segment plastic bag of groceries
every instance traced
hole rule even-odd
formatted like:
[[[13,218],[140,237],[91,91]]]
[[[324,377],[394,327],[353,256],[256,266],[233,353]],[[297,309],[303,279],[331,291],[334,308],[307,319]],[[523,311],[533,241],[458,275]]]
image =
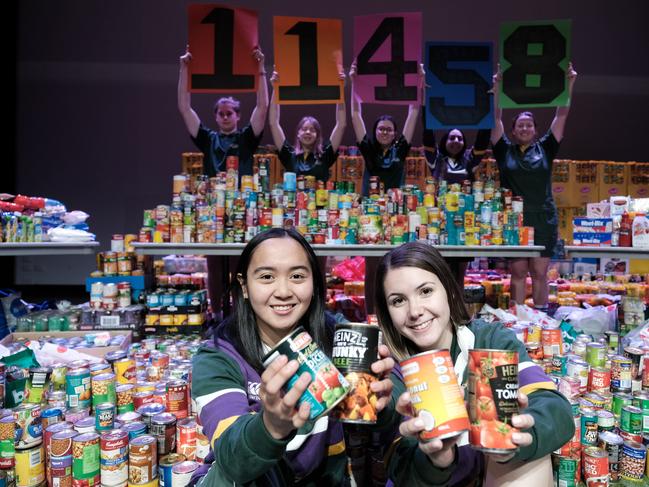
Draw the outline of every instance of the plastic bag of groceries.
[[[617,305],[613,304],[608,306],[590,306],[584,303],[585,308],[581,308],[565,306],[559,307],[555,314],[555,318],[561,319],[570,323],[574,328],[591,335],[600,335],[609,330],[615,330],[617,311]]]

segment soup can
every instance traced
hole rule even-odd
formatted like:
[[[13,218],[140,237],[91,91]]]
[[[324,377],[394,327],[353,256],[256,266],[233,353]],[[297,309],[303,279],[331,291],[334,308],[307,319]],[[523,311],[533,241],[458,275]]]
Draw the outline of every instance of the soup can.
[[[518,414],[518,352],[506,350],[474,349],[469,351],[469,413],[471,421],[470,443],[473,448],[489,453],[508,453],[518,450],[518,446],[512,442],[512,434],[519,431],[512,426],[511,420],[513,415]]]
[[[462,392],[457,381],[449,351],[444,349],[421,353],[407,359],[400,363],[405,385],[410,394],[413,406],[419,418],[423,420],[426,429],[420,433],[420,439],[424,441],[454,437],[468,431],[470,424]]]
[[[311,374],[312,382],[298,400],[299,405],[305,402],[311,405],[309,419],[312,421],[327,414],[331,410],[347,395],[351,386],[326,355],[313,340],[303,327],[298,327],[276,345],[263,359],[264,367],[268,367],[279,355],[286,355],[289,361],[297,360],[299,366],[297,371],[285,386],[288,391],[304,372]]]
[[[184,487],[188,485],[194,472],[199,468],[200,464],[195,461],[184,461],[176,464],[172,467],[172,481],[171,485],[174,487]]]
[[[377,418],[376,403],[378,396],[370,389],[370,385],[379,379],[371,372],[371,364],[378,359],[378,347],[380,343],[381,333],[378,326],[358,323],[341,323],[336,326],[332,354],[332,361],[345,377],[351,387],[349,394],[336,408],[336,415],[341,422],[358,423],[375,423]]]
[[[100,469],[102,486],[125,486],[128,480],[128,444],[129,440],[127,431],[118,430],[108,431],[101,434],[100,441]]]
[[[130,441],[129,448],[129,483],[134,484],[141,484],[150,482],[157,478],[157,441],[155,437],[148,435],[143,435],[137,437]]]
[[[159,483],[160,487],[172,487],[172,468],[173,466],[186,460],[186,458],[184,455],[177,453],[171,453],[160,458],[158,468],[158,473]]]

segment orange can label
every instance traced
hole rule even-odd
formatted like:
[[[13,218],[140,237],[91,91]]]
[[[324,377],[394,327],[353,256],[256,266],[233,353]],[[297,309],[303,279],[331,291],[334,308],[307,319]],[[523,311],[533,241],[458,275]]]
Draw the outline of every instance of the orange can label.
[[[541,332],[542,338],[543,352],[545,357],[551,357],[554,355],[559,355],[563,354],[563,344],[561,332],[561,328],[556,328],[544,327]]]
[[[405,385],[411,397],[412,404],[418,415],[424,422],[427,429],[420,434],[421,441],[427,441],[437,438],[442,439],[459,435],[468,430],[469,426],[469,420],[462,392],[458,384],[449,350],[443,349],[418,354],[400,363]]]
[[[470,443],[475,449],[492,453],[507,453],[519,449],[512,441],[512,435],[519,430],[511,426],[511,419],[514,414],[518,414],[518,351],[474,349],[469,351],[469,413],[471,422]]]

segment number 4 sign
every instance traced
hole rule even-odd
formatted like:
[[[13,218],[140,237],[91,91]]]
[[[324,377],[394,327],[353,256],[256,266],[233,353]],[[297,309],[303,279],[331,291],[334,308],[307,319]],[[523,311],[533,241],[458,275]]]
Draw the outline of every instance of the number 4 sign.
[[[420,103],[420,91],[418,87],[418,66],[421,61],[422,16],[420,12],[410,12],[406,13],[382,14],[354,17],[354,49],[358,75],[355,85],[356,94],[363,102],[389,104],[409,104],[413,102]]]
[[[503,23],[500,30],[500,48],[501,58],[500,62],[503,78],[501,85],[500,105],[503,108],[566,106],[569,102],[566,80],[566,72],[570,58],[570,20],[556,20],[554,21],[520,22]]]

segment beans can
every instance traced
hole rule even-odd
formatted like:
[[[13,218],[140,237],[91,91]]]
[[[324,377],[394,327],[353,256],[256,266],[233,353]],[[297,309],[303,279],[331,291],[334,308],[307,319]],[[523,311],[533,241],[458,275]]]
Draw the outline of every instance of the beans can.
[[[41,485],[45,479],[44,458],[44,453],[43,446],[41,445],[33,448],[17,451],[15,459],[15,475],[17,487],[31,487]]]
[[[41,417],[41,407],[37,404],[23,404],[14,409],[13,415],[16,425],[16,450],[31,448],[42,443],[43,439]]]
[[[129,446],[129,483],[136,484],[141,484],[150,482],[157,477],[157,442],[155,437],[148,435],[143,435],[137,437],[130,441]]]
[[[75,436],[72,441],[73,487],[88,487],[99,486],[101,482],[100,477],[100,436],[96,433],[86,433]]]
[[[100,440],[100,469],[102,486],[125,486],[128,480],[128,447],[129,443],[128,432],[121,430],[115,430],[102,433]]]
[[[160,487],[172,487],[172,468],[173,466],[186,460],[186,458],[183,454],[175,453],[171,453],[160,458],[159,463],[158,469],[158,473],[159,483]]]
[[[311,375],[312,381],[308,388],[298,400],[298,405],[307,402],[311,406],[309,419],[312,421],[326,414],[338,404],[349,392],[350,386],[348,382],[331,361],[312,339],[303,327],[297,327],[276,345],[263,359],[263,365],[267,368],[275,359],[281,355],[287,356],[288,360],[297,360],[299,366],[297,371],[284,387],[289,390],[302,373],[307,372]]]
[[[186,418],[189,414],[189,390],[188,383],[184,380],[178,379],[169,381],[166,386],[166,394],[167,410],[175,415],[179,419]]]
[[[11,414],[0,418],[0,469],[6,469],[13,468],[15,464],[15,449],[16,427],[16,421],[12,413]]]
[[[116,395],[116,399],[117,413],[121,414],[134,411],[135,409],[133,401],[134,384],[119,384],[115,387]]]
[[[166,455],[176,450],[176,418],[173,413],[163,412],[152,417],[149,433],[157,438],[157,450],[159,455]]]
[[[196,455],[196,442],[197,426],[195,418],[185,418],[177,422],[177,436],[176,441],[177,451],[185,456],[189,460],[194,460]]]
[[[76,368],[71,370],[69,368],[66,374],[66,399],[68,408],[80,408],[82,409],[89,408],[91,404],[91,380],[89,368]]]
[[[332,360],[334,364],[350,384],[351,388],[349,395],[336,407],[336,414],[341,422],[360,423],[375,423],[377,418],[376,406],[377,394],[371,390],[370,384],[378,380],[371,370],[371,364],[378,359],[378,347],[380,343],[381,333],[378,326],[358,323],[341,323],[336,326],[332,355]]]
[[[518,414],[518,353],[514,351],[502,350],[474,349],[469,351],[469,413],[471,421],[470,443],[473,448],[490,453],[508,453],[519,449],[511,440],[512,433],[519,431],[511,426],[511,419],[513,415]]]
[[[47,464],[46,472],[47,480],[50,485],[57,486],[72,485],[72,471],[73,467],[72,448],[73,438],[78,434],[72,430],[62,430],[53,434],[49,446],[49,460]]]
[[[609,473],[608,454],[604,449],[593,446],[589,446],[584,449],[583,458],[584,478],[588,487],[604,487],[608,486]]]
[[[177,464],[172,467],[172,487],[184,487],[188,485],[194,472],[197,470],[200,465],[197,461],[184,461]]]
[[[599,433],[599,439],[598,446],[607,452],[608,456],[608,461],[610,480],[615,482],[619,480],[620,460],[623,442],[622,438],[618,435],[609,431]]]
[[[115,416],[115,405],[109,402],[97,404],[95,411],[95,428],[99,433],[110,430],[114,428]]]
[[[646,463],[646,449],[641,443],[630,441],[625,441],[623,445],[620,463],[620,476],[622,480],[633,481],[641,481],[644,475]]]
[[[400,363],[405,385],[411,395],[413,406],[417,412],[417,416],[424,421],[426,429],[420,433],[420,440],[425,441],[448,438],[460,435],[469,429],[469,417],[465,407],[462,392],[458,385],[449,351],[445,349],[441,349],[418,354],[405,360]]]
[[[611,360],[611,392],[630,392],[632,384],[632,361],[624,356],[616,355]]]
[[[92,403],[94,408],[99,404],[104,403],[116,403],[115,376],[112,372],[107,373],[102,373],[91,377]]]

